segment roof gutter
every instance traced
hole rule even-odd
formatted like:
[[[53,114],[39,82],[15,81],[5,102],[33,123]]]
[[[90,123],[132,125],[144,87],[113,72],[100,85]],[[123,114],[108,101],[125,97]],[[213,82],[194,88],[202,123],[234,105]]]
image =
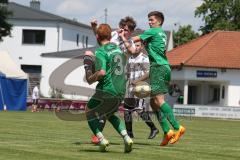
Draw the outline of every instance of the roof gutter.
[[[60,26],[58,21],[57,23],[57,52],[59,52],[60,48]]]

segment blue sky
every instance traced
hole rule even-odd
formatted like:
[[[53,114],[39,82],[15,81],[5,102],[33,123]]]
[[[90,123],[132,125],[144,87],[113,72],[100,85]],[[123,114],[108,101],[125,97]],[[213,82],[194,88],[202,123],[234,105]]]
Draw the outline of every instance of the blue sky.
[[[163,27],[166,30],[176,30],[178,26],[175,26],[174,23],[182,25],[186,25],[188,24],[192,25],[194,30],[198,31],[199,27],[204,24],[200,18],[194,18],[194,12],[196,7],[200,6],[203,0],[40,0],[41,4],[41,10],[42,10],[71,19],[75,18],[80,22],[87,24],[93,19],[96,18],[100,23],[104,23],[104,9],[107,8],[108,12],[108,23],[114,28],[118,28],[118,23],[120,19],[126,16],[132,16],[137,22],[138,28],[147,29],[148,25],[147,16],[148,12],[155,10],[158,10],[163,12],[165,16],[165,21]],[[15,2],[24,5],[29,6],[30,0],[8,0],[11,2]]]

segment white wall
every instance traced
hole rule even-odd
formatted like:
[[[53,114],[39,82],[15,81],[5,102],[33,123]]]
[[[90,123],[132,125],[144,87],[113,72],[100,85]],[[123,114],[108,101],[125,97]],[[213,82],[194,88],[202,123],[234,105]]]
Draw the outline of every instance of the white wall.
[[[170,36],[168,42],[167,51],[169,51],[173,49],[173,31],[170,31]]]
[[[61,65],[69,60],[68,58],[50,58],[44,57],[43,60],[42,73],[42,77],[40,86],[40,90],[43,96],[48,97],[50,97],[50,89],[49,80],[50,76],[53,72],[56,69]],[[74,70],[67,76],[65,80],[63,80],[65,85],[81,86],[86,86],[93,89],[96,87],[96,83],[91,85],[89,85],[84,81],[85,71],[83,67],[84,66],[80,67],[79,67]],[[64,97],[66,98],[87,100],[89,98],[87,97],[86,97],[78,95],[66,95],[65,93]]]
[[[12,37],[5,37],[3,42],[0,43],[0,50],[5,50],[9,52],[11,56],[17,64],[39,65],[43,64],[42,63],[42,60],[40,56],[42,52],[52,52],[57,50],[57,37],[58,39],[57,33],[58,35],[57,28],[57,24],[51,23],[53,22],[39,21],[20,21],[17,20],[9,22],[13,24],[13,28],[11,33]],[[25,29],[31,29],[42,30],[46,30],[45,44],[44,45],[34,44],[22,44],[22,30]],[[22,59],[19,58],[22,57]]]
[[[54,58],[43,58],[42,72],[40,84],[40,91],[42,95],[46,97],[50,97],[50,93],[49,78],[52,72],[59,66],[67,60],[68,59]]]
[[[67,50],[79,48],[83,48],[82,39],[83,35],[86,39],[86,35],[88,38],[88,47],[95,46],[96,44],[96,39],[94,34],[92,30],[87,28],[79,27],[67,24],[61,24],[62,32],[62,41],[61,50]],[[77,46],[76,40],[77,38],[77,34],[79,34],[79,46]]]
[[[175,115],[181,116],[198,117],[205,117],[218,118],[222,118],[227,119],[225,118],[234,119],[240,119],[240,108],[238,107],[226,107],[218,106],[204,105],[206,106],[198,105],[185,105],[175,104],[174,107],[174,111]]]
[[[240,86],[238,85],[239,86],[233,85],[229,85],[228,88],[228,105],[231,106],[240,106]]]

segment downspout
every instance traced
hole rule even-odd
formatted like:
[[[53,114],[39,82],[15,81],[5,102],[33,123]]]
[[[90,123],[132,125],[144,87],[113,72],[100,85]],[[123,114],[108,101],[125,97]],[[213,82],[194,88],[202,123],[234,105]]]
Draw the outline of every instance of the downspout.
[[[60,26],[58,21],[57,26],[57,52],[59,52],[60,48]]]

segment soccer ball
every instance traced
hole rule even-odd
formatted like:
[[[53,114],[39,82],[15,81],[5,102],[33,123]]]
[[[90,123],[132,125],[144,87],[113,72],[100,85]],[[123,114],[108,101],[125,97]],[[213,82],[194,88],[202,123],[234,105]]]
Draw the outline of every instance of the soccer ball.
[[[139,98],[144,98],[149,96],[151,92],[151,90],[150,86],[147,82],[141,81],[137,83],[133,89],[134,95]]]

